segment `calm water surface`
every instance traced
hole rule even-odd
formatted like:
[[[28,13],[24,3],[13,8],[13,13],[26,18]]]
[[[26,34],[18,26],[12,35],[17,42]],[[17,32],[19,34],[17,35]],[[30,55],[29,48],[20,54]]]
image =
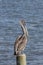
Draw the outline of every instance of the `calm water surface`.
[[[19,21],[22,19],[26,20],[26,25],[28,29],[29,33],[29,40],[27,44],[26,48],[24,52],[26,53],[27,57],[27,65],[43,65],[43,0],[0,0],[0,65],[16,65],[16,61],[14,60],[16,60],[13,54],[14,50],[14,44],[16,37],[20,35],[21,33],[22,35],[22,33],[21,29],[19,25]]]

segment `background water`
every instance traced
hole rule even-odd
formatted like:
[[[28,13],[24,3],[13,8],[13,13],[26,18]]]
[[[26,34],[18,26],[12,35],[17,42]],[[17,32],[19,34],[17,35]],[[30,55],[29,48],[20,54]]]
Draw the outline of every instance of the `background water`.
[[[16,37],[20,35],[21,33],[22,35],[21,29],[19,25],[19,21],[23,19],[26,21],[26,25],[28,29],[29,33],[29,40],[27,44],[26,48],[24,52],[26,53],[27,57],[27,65],[43,65],[43,0],[0,0],[0,65],[16,65],[16,61],[14,60],[16,60],[14,54],[13,56],[14,50],[14,44]]]

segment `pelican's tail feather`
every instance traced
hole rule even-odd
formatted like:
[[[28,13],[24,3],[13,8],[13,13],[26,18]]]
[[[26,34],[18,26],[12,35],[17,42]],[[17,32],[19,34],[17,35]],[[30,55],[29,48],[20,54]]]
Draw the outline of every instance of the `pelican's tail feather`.
[[[17,55],[15,51],[14,54],[15,55]]]
[[[18,55],[20,53],[18,52],[14,52],[14,55]]]

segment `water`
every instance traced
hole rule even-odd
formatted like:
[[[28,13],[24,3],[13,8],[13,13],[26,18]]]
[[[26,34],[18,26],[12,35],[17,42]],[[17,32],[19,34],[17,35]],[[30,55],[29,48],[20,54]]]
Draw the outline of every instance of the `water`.
[[[28,29],[29,35],[29,40],[27,44],[26,48],[24,52],[26,53],[27,57],[27,65],[43,65],[43,0],[26,0],[28,1],[24,0],[0,0],[0,65],[16,65],[16,60],[14,54],[13,56],[14,50],[14,44],[16,37],[20,35],[21,33],[22,35],[21,29],[19,25],[19,21],[22,19],[24,19],[26,21],[26,25]]]

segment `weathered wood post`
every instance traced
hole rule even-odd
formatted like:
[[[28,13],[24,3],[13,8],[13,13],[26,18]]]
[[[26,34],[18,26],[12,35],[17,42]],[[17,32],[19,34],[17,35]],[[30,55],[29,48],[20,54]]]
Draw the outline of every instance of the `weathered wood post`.
[[[19,54],[21,55],[17,55],[16,58],[16,65],[26,65],[26,55],[24,54]]]

